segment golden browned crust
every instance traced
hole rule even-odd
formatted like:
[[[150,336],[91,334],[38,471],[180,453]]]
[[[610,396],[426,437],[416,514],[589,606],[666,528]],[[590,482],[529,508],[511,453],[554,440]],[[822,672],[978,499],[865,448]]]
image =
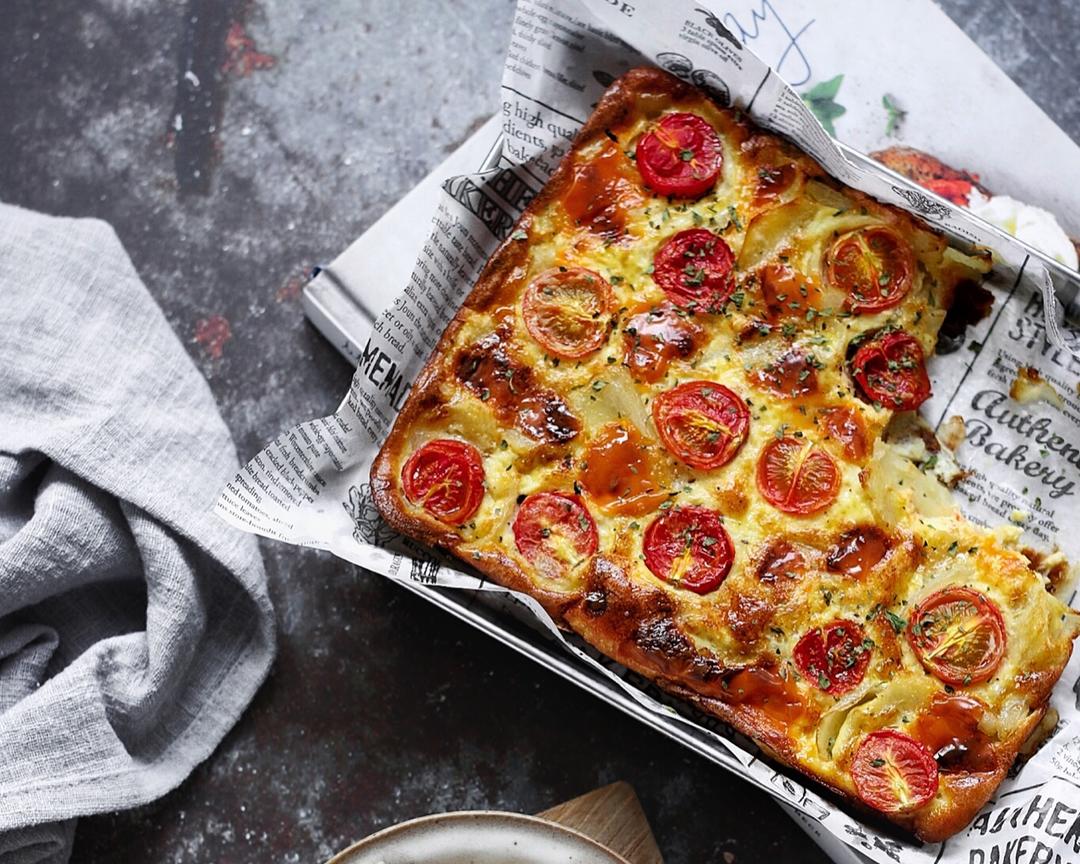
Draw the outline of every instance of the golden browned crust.
[[[425,543],[451,551],[501,585],[534,596],[561,627],[575,631],[606,655],[753,738],[772,756],[809,773],[780,727],[752,704],[734,704],[725,698],[726,681],[742,667],[727,664],[694,643],[678,626],[672,599],[662,591],[628,577],[626,562],[610,555],[595,555],[580,590],[562,592],[539,587],[513,558],[499,552],[464,552],[460,534],[405,501],[398,477],[412,427],[443,407],[439,390],[447,373],[447,358],[460,331],[472,315],[492,310],[508,283],[518,278],[528,259],[528,244],[514,238],[529,230],[537,216],[564,195],[571,181],[572,157],[627,120],[643,92],[671,103],[702,96],[695,88],[658,69],[642,68],[630,71],[612,85],[578,135],[570,153],[520,219],[512,235],[496,249],[429,359],[370,470],[375,504],[392,529]],[[1003,779],[1021,744],[1043,715],[1050,691],[1064,667],[1067,656],[1056,669],[1047,669],[1021,685],[1039,707],[1005,739],[997,741],[992,748],[993,771],[942,773],[941,786],[950,790],[949,808],[927,808],[889,820],[929,842],[946,838],[966,825]],[[812,774],[829,792],[872,818],[881,818],[843,788]],[[873,622],[874,635],[899,658],[899,646],[884,623]],[[902,210],[884,208],[894,224],[925,226]],[[742,120],[747,140],[778,141]],[[903,538],[893,554],[915,558],[919,551]],[[806,173],[821,178],[820,167],[805,157]],[[857,200],[871,202],[863,195],[847,190]]]

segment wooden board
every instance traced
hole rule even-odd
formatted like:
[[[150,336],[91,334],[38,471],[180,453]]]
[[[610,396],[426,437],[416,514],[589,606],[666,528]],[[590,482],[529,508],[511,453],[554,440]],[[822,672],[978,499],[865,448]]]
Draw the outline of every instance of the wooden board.
[[[633,789],[628,783],[620,781],[590,792],[537,814],[540,817],[563,825],[583,833],[622,856],[631,864],[665,864],[645,814]]]

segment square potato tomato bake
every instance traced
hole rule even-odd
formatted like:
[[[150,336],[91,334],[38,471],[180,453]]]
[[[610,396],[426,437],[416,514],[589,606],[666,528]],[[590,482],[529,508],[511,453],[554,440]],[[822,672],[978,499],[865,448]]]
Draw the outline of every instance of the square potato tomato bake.
[[[395,530],[449,550],[497,582],[537,598],[555,620],[610,656],[750,736],[774,758],[805,773],[858,808],[875,810],[926,841],[940,840],[960,830],[987,801],[1046,712],[1048,698],[1069,657],[1080,617],[1055,597],[1045,576],[1017,546],[1017,529],[984,530],[962,517],[932,467],[940,445],[912,419],[931,389],[924,363],[959,285],[980,280],[990,267],[989,254],[963,253],[917,218],[837,183],[799,149],[663,71],[641,67],[613,83],[552,178],[490,260],[418,379],[371,471],[377,506]]]

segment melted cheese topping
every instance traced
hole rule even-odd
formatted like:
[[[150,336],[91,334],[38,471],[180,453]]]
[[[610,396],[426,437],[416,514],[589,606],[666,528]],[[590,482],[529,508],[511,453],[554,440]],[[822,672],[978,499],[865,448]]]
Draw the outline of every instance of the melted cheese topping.
[[[538,574],[516,549],[511,524],[521,497],[540,491],[575,492],[591,441],[615,423],[634,427],[667,499],[645,516],[615,513],[584,495],[600,537],[598,554],[621,566],[631,580],[668,596],[677,626],[699,652],[729,669],[760,669],[786,683],[773,685],[774,701],[743,706],[785,742],[789,759],[842,789],[853,790],[847,767],[855,744],[868,732],[886,727],[925,737],[919,725],[947,686],[925,671],[903,631],[908,615],[925,596],[948,586],[972,586],[996,603],[1006,623],[1007,644],[1002,662],[991,679],[962,689],[981,704],[977,727],[990,743],[1011,740],[1037,708],[1026,679],[1063,663],[1078,625],[1075,615],[1046,591],[1007,533],[987,533],[964,520],[929,467],[926,449],[881,441],[893,412],[860,398],[848,367],[854,341],[886,327],[911,333],[929,357],[956,282],[985,274],[989,256],[965,256],[916,220],[826,179],[816,163],[775,138],[756,132],[735,115],[703,101],[681,106],[648,106],[621,126],[572,154],[577,178],[568,195],[527,219],[528,263],[508,278],[496,303],[467,317],[448,353],[440,391],[444,409],[411,427],[404,455],[431,437],[460,436],[483,453],[487,493],[476,516],[459,530],[461,557],[497,554],[510,558],[542,589],[571,595],[583,588],[589,561],[556,580]],[[667,299],[652,277],[654,254],[675,233],[703,227],[722,237],[736,255],[735,292],[719,314],[693,314],[704,341],[686,357],[674,351],[663,374],[651,384],[632,377],[625,363],[626,323],[636,310]],[[531,337],[522,320],[521,298],[531,278],[559,266],[587,268],[610,281],[615,300],[609,336],[601,348],[579,360],[557,359]],[[724,384],[744,398],[751,414],[747,439],[730,462],[712,472],[692,469],[667,452],[654,425],[650,406],[659,393],[696,378]],[[539,441],[498,419],[491,403],[456,379],[453,357],[494,333],[535,385],[560,395],[582,429],[565,445]],[[669,201],[645,189],[632,159],[636,142],[661,111],[693,110],[716,128],[723,145],[723,172],[712,193],[693,201]],[[732,569],[718,589],[702,595],[658,579],[644,563],[643,531],[663,507],[703,506],[720,512],[735,549]],[[830,246],[847,231],[886,225],[909,245],[915,262],[910,289],[900,304],[877,313],[845,313],[844,295],[826,281],[822,262]],[[757,488],[758,456],[771,441],[791,434],[816,443],[834,458],[841,480],[834,503],[810,516],[787,515],[769,504]],[[799,672],[791,657],[801,635],[842,617],[863,626],[871,655],[866,675],[851,691],[834,697]],[[812,357],[817,388],[796,398],[778,398],[754,375],[792,351]],[[857,575],[829,568],[829,554],[841,534],[874,529],[887,538],[885,554]],[[868,456],[852,460],[824,428],[827,410],[845,408],[864,426]],[[766,579],[759,574],[780,539],[802,560],[797,572]],[[770,267],[785,268],[787,291],[766,293],[762,274]],[[943,784],[930,808],[948,807],[949,785]]]

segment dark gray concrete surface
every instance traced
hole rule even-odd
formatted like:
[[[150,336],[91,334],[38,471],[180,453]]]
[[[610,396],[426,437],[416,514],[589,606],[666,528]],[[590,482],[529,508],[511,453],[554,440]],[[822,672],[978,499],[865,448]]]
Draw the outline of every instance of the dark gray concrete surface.
[[[492,113],[512,10],[511,0],[355,0],[81,0],[4,0],[0,21],[0,199],[57,214],[98,216],[113,223],[149,288],[209,380],[244,459],[285,426],[332,410],[346,387],[351,370],[304,320],[297,296],[310,266],[330,259]],[[825,859],[766,797],[398,588],[317,552],[265,542],[263,547],[281,628],[279,661],[251,708],[211,759],[174,793],[141,810],[81,820],[73,861],[317,861],[372,830],[412,816],[448,809],[493,807],[532,812],[621,777],[636,786],[669,862],[820,861]],[[1080,4],[947,0],[944,8],[1075,137],[1080,133],[1075,34],[1080,32]]]

